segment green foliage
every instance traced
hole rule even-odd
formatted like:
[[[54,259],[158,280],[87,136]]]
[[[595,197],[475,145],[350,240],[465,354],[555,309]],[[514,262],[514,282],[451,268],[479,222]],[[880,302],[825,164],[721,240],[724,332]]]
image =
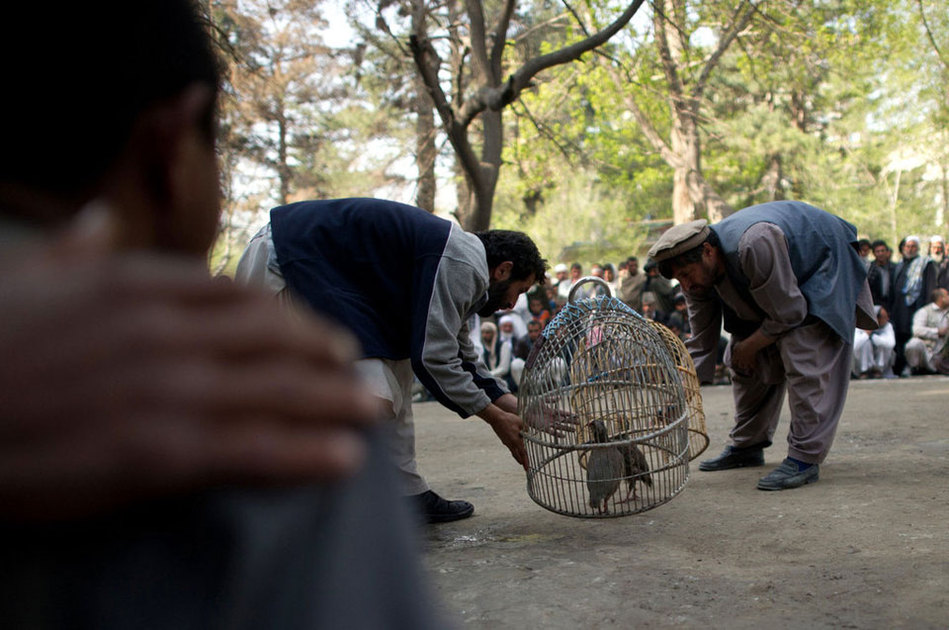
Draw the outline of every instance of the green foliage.
[[[836,0],[828,3],[758,1],[756,14],[710,74],[697,111],[702,173],[714,190],[736,209],[776,198],[799,198],[827,208],[855,223],[862,235],[896,242],[907,233],[945,233],[949,216],[949,14],[940,0]],[[668,142],[675,121],[670,94],[654,40],[650,5],[645,4],[635,22],[596,53],[540,73],[505,113],[503,166],[495,198],[493,227],[525,229],[555,262],[563,252],[581,252],[582,263],[616,261],[641,251],[647,237],[638,226],[643,221],[671,218],[672,168],[649,139],[629,108],[632,97],[658,136]],[[358,34],[369,46],[333,52],[273,92],[246,91],[236,79],[231,90],[244,113],[222,118],[231,139],[229,169],[249,160],[273,169],[273,112],[282,106],[290,126],[291,194],[314,196],[382,194],[415,178],[411,69],[397,36],[386,40],[369,26]],[[584,32],[560,2],[518,2],[504,58],[508,68],[582,38]],[[727,31],[740,0],[681,1],[675,18],[686,37],[678,70],[686,92],[695,85],[720,36]],[[279,48],[261,25],[222,1],[230,10],[219,23],[244,63],[234,66],[267,75]],[[267,207],[266,196],[275,197],[274,186],[257,176],[263,192],[241,193],[247,185],[227,187],[246,206]],[[617,9],[597,0],[570,7],[593,26]],[[406,21],[416,1],[386,5]],[[452,159],[442,135],[438,137],[443,159]],[[432,17],[445,7],[431,5]],[[256,0],[240,7],[265,6]]]
[[[647,233],[633,217],[637,215],[633,201],[598,181],[595,172],[576,169],[565,163],[549,166],[558,183],[544,198],[544,202],[532,216],[524,217],[521,200],[517,195],[514,179],[502,177],[495,201],[495,228],[522,230],[533,238],[545,256],[552,262],[581,262],[587,269],[593,263],[619,262],[632,254],[642,254]]]

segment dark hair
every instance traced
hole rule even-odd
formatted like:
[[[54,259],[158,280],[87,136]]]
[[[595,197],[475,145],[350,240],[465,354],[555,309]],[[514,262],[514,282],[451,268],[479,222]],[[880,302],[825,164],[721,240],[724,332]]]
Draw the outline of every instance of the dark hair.
[[[5,7],[0,46],[6,65],[7,95],[0,106],[0,117],[6,124],[0,160],[0,182],[18,183],[56,193],[89,193],[125,148],[136,119],[149,107],[177,94],[195,81],[207,85],[216,97],[220,73],[206,28],[191,0],[98,0],[92,3],[55,0],[51,2],[15,2]],[[209,106],[205,122],[209,139],[213,138],[214,107]]]
[[[521,232],[505,230],[490,230],[476,233],[484,245],[489,269],[493,269],[503,262],[511,261],[513,265],[511,278],[518,281],[525,279],[533,275],[536,282],[543,281],[547,268],[547,261],[542,258],[536,245],[527,235]]]
[[[703,247],[706,242],[718,248],[720,242],[716,234],[713,230],[709,230],[708,235],[704,241],[698,245],[680,254],[669,259],[664,260],[658,263],[660,274],[664,277],[670,279],[674,276],[674,271],[678,267],[698,262],[702,259]]]
[[[870,239],[863,238],[858,240],[858,246],[860,247],[867,246],[872,248],[871,244],[869,240]]]
[[[871,243],[871,249],[875,249],[879,246],[884,246],[887,250],[891,250],[887,244],[884,240],[880,239],[876,240]]]

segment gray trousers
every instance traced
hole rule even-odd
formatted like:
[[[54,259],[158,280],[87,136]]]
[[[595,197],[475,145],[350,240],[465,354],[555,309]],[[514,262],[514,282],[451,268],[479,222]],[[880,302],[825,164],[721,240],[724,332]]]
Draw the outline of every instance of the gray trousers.
[[[824,461],[832,445],[849,386],[852,363],[852,343],[846,343],[820,320],[792,330],[758,354],[758,369],[745,376],[732,371],[732,384],[735,407],[735,424],[730,433],[730,441],[738,448],[762,443],[771,445],[787,390],[791,414],[791,424],[787,439],[789,456],[808,463],[820,463]],[[731,364],[731,342],[724,357],[727,365]]]

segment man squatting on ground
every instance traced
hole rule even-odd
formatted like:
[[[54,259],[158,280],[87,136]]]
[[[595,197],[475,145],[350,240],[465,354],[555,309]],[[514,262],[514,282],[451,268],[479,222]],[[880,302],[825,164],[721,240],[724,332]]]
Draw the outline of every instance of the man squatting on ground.
[[[713,471],[764,464],[763,449],[771,445],[787,388],[791,413],[788,456],[779,467],[758,481],[759,490],[783,490],[818,481],[819,467],[829,452],[849,386],[854,326],[870,330],[877,328],[864,266],[856,248],[857,238],[854,226],[831,214],[802,202],[777,201],[746,208],[709,227],[703,219],[676,226],[664,233],[649,252],[664,276],[678,279],[686,296],[693,335],[687,344],[701,382],[711,382],[722,323],[731,336],[724,361],[731,368],[736,422],[730,433],[730,442],[719,457],[701,462],[700,470]]]
[[[237,282],[261,286],[292,301],[299,300],[353,330],[362,345],[362,359],[356,365],[376,395],[385,401],[395,429],[394,457],[401,474],[403,488],[429,522],[444,522],[469,517],[475,508],[467,501],[446,501],[432,491],[417,469],[411,397],[413,372],[438,401],[463,417],[477,415],[486,421],[523,467],[528,463],[515,396],[481,364],[470,340],[467,321],[474,312],[486,317],[501,309],[512,308],[518,297],[545,276],[546,263],[533,242],[523,233],[497,230],[469,234],[451,222],[414,207],[390,201],[360,198],[302,202],[272,209],[269,223],[253,238],[238,265]]]

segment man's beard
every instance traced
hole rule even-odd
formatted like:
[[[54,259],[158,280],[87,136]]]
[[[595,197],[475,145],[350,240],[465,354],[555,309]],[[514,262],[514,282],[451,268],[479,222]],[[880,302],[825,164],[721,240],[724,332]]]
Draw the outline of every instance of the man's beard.
[[[504,281],[500,281],[489,285],[488,290],[488,300],[482,308],[477,313],[482,317],[489,317],[499,310],[506,297],[506,295],[513,281],[509,279]]]
[[[937,263],[941,263],[944,258],[944,253],[934,253],[930,255],[931,259]]]

